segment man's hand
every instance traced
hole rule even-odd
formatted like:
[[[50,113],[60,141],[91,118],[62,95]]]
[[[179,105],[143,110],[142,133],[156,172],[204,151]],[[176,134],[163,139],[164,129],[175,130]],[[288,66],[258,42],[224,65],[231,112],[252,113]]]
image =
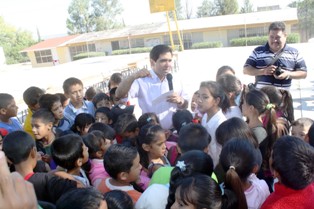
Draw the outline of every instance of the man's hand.
[[[147,77],[151,77],[151,76],[150,72],[146,69],[144,69],[146,68],[142,69],[138,71],[134,74],[135,78],[135,79]]]
[[[173,94],[169,95],[167,98],[167,102],[174,103],[179,105],[183,105],[184,104],[184,100],[177,92],[173,92]]]
[[[37,209],[37,201],[33,185],[23,179],[21,175],[15,172],[11,174],[7,165],[4,152],[0,151],[0,209]]]
[[[274,77],[279,80],[289,79],[290,77],[290,72],[286,70],[281,70],[284,72],[282,73],[278,76],[277,77],[274,73]]]
[[[271,65],[263,69],[263,75],[269,75],[267,76],[271,75],[274,75],[275,70],[277,67],[278,66]]]

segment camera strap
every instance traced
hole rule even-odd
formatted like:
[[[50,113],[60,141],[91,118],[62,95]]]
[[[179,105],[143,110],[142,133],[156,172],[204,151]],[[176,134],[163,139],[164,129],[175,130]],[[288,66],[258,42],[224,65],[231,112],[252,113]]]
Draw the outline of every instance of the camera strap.
[[[270,64],[269,65],[269,66],[274,64],[281,56],[284,52],[284,48],[283,48],[280,53],[275,55],[275,58],[274,56]]]

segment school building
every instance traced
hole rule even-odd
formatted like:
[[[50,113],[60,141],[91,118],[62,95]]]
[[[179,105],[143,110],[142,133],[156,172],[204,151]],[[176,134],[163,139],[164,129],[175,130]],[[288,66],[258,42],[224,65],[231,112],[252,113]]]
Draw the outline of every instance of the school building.
[[[158,44],[164,44],[171,45],[169,35],[167,21],[160,23],[151,23],[142,25],[128,26],[121,29],[116,29],[69,36],[50,39],[45,40],[22,51],[28,55],[33,67],[41,67],[57,65],[72,61],[74,56],[81,53],[98,52],[104,52],[109,56],[114,50],[145,47],[152,47]],[[244,37],[263,36],[268,34],[268,27],[271,22],[278,21],[284,21],[286,24],[286,29],[287,33],[298,32],[298,20],[296,8],[287,8],[289,9],[276,10],[242,14],[227,15],[177,21],[185,49],[190,49],[192,44],[202,42],[214,42],[221,41],[224,47],[230,46],[230,40],[236,38]],[[170,23],[171,28],[175,45],[179,45],[179,40],[177,35],[175,22]]]

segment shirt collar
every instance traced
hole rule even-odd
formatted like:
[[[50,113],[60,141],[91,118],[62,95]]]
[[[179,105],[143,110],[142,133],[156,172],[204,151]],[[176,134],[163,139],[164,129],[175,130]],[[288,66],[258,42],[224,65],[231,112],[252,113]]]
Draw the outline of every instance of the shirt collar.
[[[70,101],[69,105],[69,108],[75,113],[79,110],[87,110],[88,109],[86,104],[84,100],[83,99],[83,103],[82,107],[81,107],[78,109],[77,110]]]

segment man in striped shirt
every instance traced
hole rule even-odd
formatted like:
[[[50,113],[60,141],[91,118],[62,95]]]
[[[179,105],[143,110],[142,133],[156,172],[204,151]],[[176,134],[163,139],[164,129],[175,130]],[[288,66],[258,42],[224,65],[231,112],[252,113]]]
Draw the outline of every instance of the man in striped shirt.
[[[256,87],[261,88],[264,86],[271,85],[288,90],[290,89],[292,79],[301,79],[306,78],[307,74],[307,70],[305,62],[302,57],[299,53],[297,49],[291,47],[286,44],[287,35],[285,31],[285,24],[282,22],[272,22],[269,27],[268,41],[265,45],[257,47],[254,50],[247,60],[244,66],[243,73],[248,75],[255,76],[256,80]]]

